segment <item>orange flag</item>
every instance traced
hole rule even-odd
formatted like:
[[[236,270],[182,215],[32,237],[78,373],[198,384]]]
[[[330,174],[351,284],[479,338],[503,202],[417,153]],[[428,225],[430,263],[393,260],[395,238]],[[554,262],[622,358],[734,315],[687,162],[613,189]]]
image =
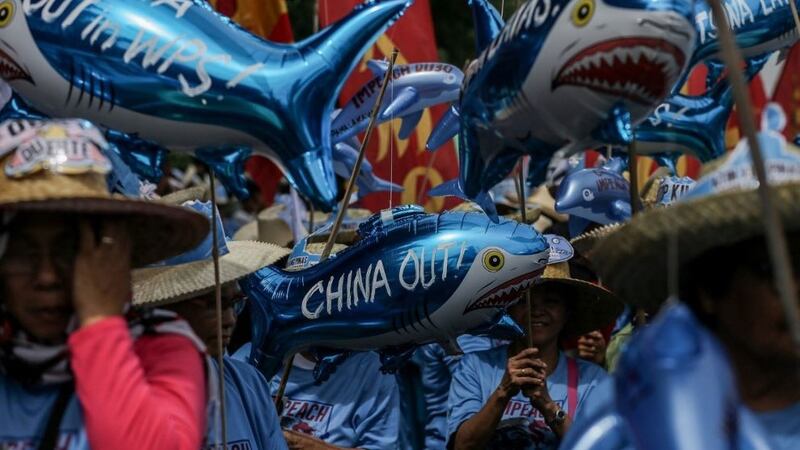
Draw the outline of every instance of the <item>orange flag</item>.
[[[289,43],[293,41],[293,35],[285,0],[210,0],[211,5],[219,12],[231,18],[240,25],[255,34],[275,42]],[[260,188],[262,196],[267,205],[272,203],[279,181],[282,177],[281,170],[266,158],[259,156],[253,156],[247,162],[245,167],[247,172]]]

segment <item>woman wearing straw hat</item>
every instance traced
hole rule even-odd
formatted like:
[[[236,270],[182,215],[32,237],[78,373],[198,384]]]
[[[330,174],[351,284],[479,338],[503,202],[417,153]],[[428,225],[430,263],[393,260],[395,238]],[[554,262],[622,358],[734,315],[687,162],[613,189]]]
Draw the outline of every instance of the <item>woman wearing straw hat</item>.
[[[742,143],[728,157],[726,161],[698,181],[692,190],[668,208],[658,208],[644,212],[600,241],[590,256],[605,283],[633,305],[654,310],[670,295],[678,294],[725,346],[736,374],[741,398],[757,415],[773,440],[773,449],[800,449],[800,356],[794,344],[775,289],[767,252],[755,180],[746,144]],[[796,283],[800,283],[800,167],[800,155],[788,149],[783,136],[775,132],[761,131],[759,137],[777,208],[789,238],[788,243]],[[670,284],[668,273],[680,269]],[[673,254],[675,267],[669,268],[668,257]]]
[[[219,376],[217,329],[217,320],[222,321],[222,348],[226,348],[236,321],[234,310],[236,303],[245,300],[238,287],[236,281],[286,256],[289,250],[270,244],[253,241],[226,241],[221,221],[218,214],[219,268],[223,311],[219,319],[216,314],[214,263],[211,257],[213,241],[211,234],[195,249],[164,262],[159,266],[136,270],[133,275],[133,305],[142,309],[161,307],[173,311],[188,321],[194,331],[204,343],[211,358],[207,358],[209,369],[213,375],[209,377],[209,388],[214,389]],[[286,449],[286,443],[282,435],[278,418],[272,402],[267,381],[255,367],[224,355],[225,398],[228,448],[242,448],[254,450],[275,450]],[[221,448],[222,440],[219,430],[221,420],[218,414],[220,410],[214,403],[219,398],[212,398],[209,407],[208,428],[206,434],[206,447]],[[184,206],[211,216],[211,204],[191,201]]]
[[[125,305],[130,299],[130,270],[185,251],[198,243],[208,230],[207,221],[198,214],[178,208],[115,197],[108,193],[106,177],[111,165],[101,152],[107,145],[97,130],[83,121],[56,121],[37,123],[8,121],[0,125],[0,216],[0,399],[0,448],[129,449],[198,449],[204,425],[205,384],[201,353],[187,324],[164,310],[145,315],[124,314]]]
[[[555,449],[568,429],[575,414],[592,401],[594,386],[606,377],[604,370],[593,363],[568,357],[559,350],[559,339],[578,336],[612,322],[622,309],[622,304],[608,291],[594,284],[570,277],[569,264],[562,260],[548,265],[531,292],[531,341],[533,345],[530,349],[526,337],[507,345],[464,356],[454,374],[449,397],[448,448],[457,449],[516,448]],[[525,302],[519,302],[508,310],[518,324],[524,324],[528,310]]]

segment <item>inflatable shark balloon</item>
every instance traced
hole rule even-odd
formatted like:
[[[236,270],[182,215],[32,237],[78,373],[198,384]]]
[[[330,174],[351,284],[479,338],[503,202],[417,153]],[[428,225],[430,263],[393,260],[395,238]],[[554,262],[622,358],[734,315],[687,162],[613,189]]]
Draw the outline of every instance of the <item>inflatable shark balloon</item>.
[[[426,214],[418,207],[405,206],[383,211],[358,226],[358,239],[353,245],[325,261],[302,270],[292,272],[269,266],[246,278],[240,285],[250,298],[253,317],[253,335],[250,359],[267,376],[274,375],[287,355],[311,347],[324,347],[346,351],[380,350],[385,369],[419,344],[449,340],[468,332],[508,338],[520,336],[523,332],[503,310],[514,302],[542,271],[550,256],[547,241],[530,226],[507,220],[494,224],[482,213],[451,212],[440,214]]]
[[[493,206],[483,194],[509,174],[520,156],[527,154],[546,165],[553,153],[562,148],[577,151],[605,144],[628,145],[633,138],[632,126],[645,119],[668,94],[685,69],[694,44],[691,0],[557,0],[550,2],[531,0],[522,5],[494,40],[467,69],[459,105],[460,121],[459,148],[460,176],[458,181],[434,190],[432,194],[461,196],[478,202],[488,214],[496,217]]]
[[[559,448],[565,450],[770,450],[766,434],[749,411],[741,404],[732,372],[723,349],[713,336],[703,328],[685,305],[675,304],[667,307],[652,324],[635,334],[622,356],[612,382],[598,386],[594,404],[580,414]]]
[[[659,105],[649,117],[634,129],[638,153],[656,155],[666,152],[675,152],[693,155],[704,162],[718,158],[726,152],[725,133],[729,116],[733,107],[732,89],[726,78],[715,80],[714,84],[704,95],[694,96],[675,94]],[[749,81],[761,70],[768,59],[769,53],[760,57],[748,59],[745,74]]]
[[[219,161],[224,153],[246,147],[277,162],[290,182],[319,208],[328,211],[335,204],[336,186],[331,164],[330,117],[338,92],[363,52],[408,7],[412,0],[368,0],[339,22],[296,44],[274,44],[255,36],[213,11],[205,0],[1,0],[0,11],[0,75],[31,105],[51,117],[81,117],[112,129],[138,136],[173,150],[193,152],[201,148]]]
[[[374,172],[372,164],[365,158],[362,163],[361,169],[356,180],[359,198],[377,192],[403,192],[404,188],[402,186],[392,183],[377,176]],[[355,136],[345,141],[336,143],[335,142],[333,150],[333,161],[335,173],[342,178],[349,179],[358,158],[359,149],[361,144]]]
[[[402,123],[398,135],[402,139],[407,139],[419,122],[425,109],[438,104],[456,101],[459,97],[463,74],[460,69],[449,64],[420,62],[411,64],[395,66],[381,106],[377,122],[381,123],[397,118],[402,118]],[[339,142],[347,139],[366,129],[370,115],[379,94],[388,65],[385,61],[370,60],[368,66],[376,76],[369,81],[345,104],[340,113],[336,115],[331,126],[332,142]]]

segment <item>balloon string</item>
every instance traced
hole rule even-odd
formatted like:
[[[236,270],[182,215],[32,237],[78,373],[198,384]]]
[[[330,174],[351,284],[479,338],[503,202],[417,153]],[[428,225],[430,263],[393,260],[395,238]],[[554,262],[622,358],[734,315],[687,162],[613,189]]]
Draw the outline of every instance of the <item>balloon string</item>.
[[[390,175],[389,179],[390,183],[394,183],[393,175],[394,149],[394,141],[395,137],[394,124],[395,113],[392,111],[389,124],[390,124],[389,129],[390,163]],[[389,188],[389,193],[388,208],[391,209],[392,207],[392,201],[393,191],[391,185]],[[394,95],[394,85],[392,82],[390,98],[393,102],[395,98]]]
[[[222,449],[227,450],[227,423],[225,399],[225,379],[224,352],[222,334],[222,309],[219,258],[218,234],[216,213],[217,207],[216,185],[213,171],[210,171],[210,194],[212,205],[212,218],[211,223],[212,241],[212,255],[214,270],[216,319],[217,353],[217,361],[219,368],[218,386],[220,398],[221,427]]]
[[[727,67],[740,124],[746,136],[753,166],[758,182],[757,191],[759,195],[771,265],[774,273],[774,279],[784,311],[785,317],[793,338],[796,348],[800,349],[800,312],[797,305],[797,294],[786,238],[777,208],[774,203],[773,192],[766,174],[765,165],[756,132],[755,117],[747,88],[747,84],[740,68],[743,66],[743,61],[720,0],[709,1],[715,20],[719,21],[718,28],[722,59]]]
[[[505,0],[502,0],[501,3],[501,7],[500,12],[501,18],[504,18],[504,14]]]

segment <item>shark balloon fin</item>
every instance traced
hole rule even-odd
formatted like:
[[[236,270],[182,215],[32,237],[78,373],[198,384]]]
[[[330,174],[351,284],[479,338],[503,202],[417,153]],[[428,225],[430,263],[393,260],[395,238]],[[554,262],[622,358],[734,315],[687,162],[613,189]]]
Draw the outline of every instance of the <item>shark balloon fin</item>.
[[[453,179],[440,184],[428,191],[428,195],[433,197],[450,196],[456,197],[466,201],[471,201],[477,204],[487,215],[495,223],[499,222],[499,218],[493,201],[488,192],[480,192],[474,199],[469,197],[463,192],[458,179]]]
[[[481,54],[501,32],[505,23],[497,9],[487,0],[469,0],[472,10],[475,33],[476,55]]]
[[[395,92],[390,104],[381,112],[380,119],[384,121],[396,117],[402,116],[407,109],[419,100],[420,96],[416,88],[409,86],[400,90],[400,92]]]
[[[199,149],[195,151],[195,156],[212,170],[215,175],[219,178],[223,185],[236,195],[239,199],[247,199],[251,194],[247,188],[247,181],[244,175],[244,167],[245,163],[250,156],[252,152],[249,148],[223,148],[221,149]]]
[[[632,448],[630,435],[627,424],[619,414],[609,409],[601,409],[594,414],[583,417],[573,423],[573,427],[559,447],[560,450],[627,450]]]
[[[550,160],[546,158],[537,158],[531,157],[528,164],[528,174],[526,178],[526,183],[528,187],[534,188],[539,186],[546,181],[547,177],[548,168]]]
[[[364,195],[377,192],[404,192],[404,188],[399,185],[383,179],[373,173],[364,180],[362,180],[361,177],[357,180],[360,193]]]
[[[706,89],[710,89],[718,83],[724,72],[726,67],[724,63],[718,60],[709,60],[704,63],[707,69],[706,82]]]
[[[654,155],[652,157],[660,167],[666,167],[672,175],[677,175],[677,162],[681,155],[676,152],[667,153]]]
[[[329,114],[333,109],[335,100],[349,75],[361,59],[362,55],[388,27],[395,22],[412,2],[411,0],[369,0],[355,7],[352,12],[340,20],[297,44],[297,55],[310,55],[306,62],[307,70],[313,71],[315,75],[309,84],[327,92],[330,98],[328,106],[312,113],[307,119],[313,122],[324,123],[330,120]],[[336,202],[337,188],[331,160],[330,135],[325,131],[318,139],[318,147],[310,148],[295,160],[285,161],[281,164],[287,179],[319,208],[328,213]],[[298,96],[294,106],[297,111],[312,110],[313,95]]]
[[[608,144],[625,146],[630,145],[634,138],[631,121],[631,114],[622,103],[617,103],[611,110],[606,120],[601,123],[592,133],[592,137],[600,142]]]
[[[112,171],[109,177],[109,185],[111,192],[118,192],[128,197],[135,198],[140,197],[140,193],[141,181],[132,171],[128,165],[124,162],[119,153],[119,149],[111,143],[106,151],[103,152],[112,164]]]
[[[387,61],[383,60],[376,60],[372,59],[372,60],[367,61],[366,66],[367,64],[368,69],[372,72],[374,76],[378,77],[383,76],[388,69],[389,65]]]
[[[421,110],[414,113],[407,115],[402,118],[402,123],[398,135],[399,138],[404,140],[409,138],[413,131],[420,121],[425,110]]]
[[[452,105],[442,117],[434,128],[426,143],[426,148],[430,151],[435,151],[458,134],[460,129],[460,115],[456,106]]]
[[[404,346],[384,349],[379,352],[381,367],[380,369],[383,374],[394,374],[406,364],[410,359],[418,346],[412,345],[406,345]]]
[[[492,323],[480,328],[472,330],[468,333],[477,336],[487,336],[498,339],[507,340],[515,340],[526,335],[521,327],[505,312],[500,312]]]
[[[317,359],[317,362],[313,370],[313,376],[315,384],[318,385],[323,383],[329,379],[329,378],[344,361],[353,353],[349,351],[344,351],[316,348],[312,350]]]

